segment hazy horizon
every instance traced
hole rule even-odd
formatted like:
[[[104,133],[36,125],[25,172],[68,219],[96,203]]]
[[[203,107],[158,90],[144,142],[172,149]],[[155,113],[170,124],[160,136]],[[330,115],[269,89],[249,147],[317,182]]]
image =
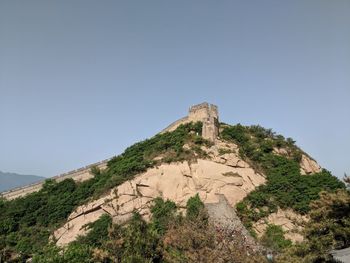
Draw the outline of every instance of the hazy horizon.
[[[189,106],[206,101],[218,105],[221,121],[228,123],[257,124],[296,140],[296,144],[318,161],[320,165],[341,178],[345,172],[350,173],[349,151],[350,147],[350,1],[340,0],[282,1],[178,1],[174,2],[156,1],[103,1],[35,1],[0,1],[0,150],[0,171],[43,176],[54,176],[120,154],[127,147],[138,141],[151,137],[177,119],[186,115]]]

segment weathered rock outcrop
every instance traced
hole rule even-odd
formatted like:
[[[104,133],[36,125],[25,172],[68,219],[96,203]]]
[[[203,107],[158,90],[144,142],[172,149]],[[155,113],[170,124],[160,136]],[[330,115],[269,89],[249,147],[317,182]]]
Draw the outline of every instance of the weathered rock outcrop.
[[[310,157],[303,153],[302,152],[300,163],[299,161],[300,167],[300,172],[303,176],[304,175],[322,172],[322,167],[314,160]],[[276,146],[273,150],[274,153],[283,156],[287,156],[285,157],[291,158],[291,151],[285,148],[277,148]]]
[[[308,220],[307,216],[303,216],[294,212],[294,211],[289,209],[285,210],[281,209],[278,209],[277,212],[270,214],[268,217],[260,219],[259,221],[253,224],[253,228],[259,237],[261,237],[265,233],[266,229],[269,224],[275,224],[273,225],[281,226],[285,233],[285,238],[289,239],[294,242],[300,242],[304,239],[301,233],[305,224]]]
[[[246,195],[257,187],[265,182],[265,177],[257,173],[246,163],[238,158],[237,154],[233,150],[237,147],[233,145],[221,145],[219,141],[216,145],[207,150],[210,160],[198,159],[196,163],[183,162],[179,163],[163,164],[157,167],[150,169],[131,180],[124,183],[112,189],[106,196],[79,207],[70,215],[66,224],[53,233],[58,245],[64,245],[76,239],[78,235],[84,235],[86,232],[85,225],[96,220],[103,214],[108,213],[113,218],[114,222],[122,223],[131,217],[133,211],[137,211],[147,220],[150,215],[150,207],[154,198],[160,197],[174,201],[180,207],[184,207],[188,199],[198,193],[202,201],[206,204],[219,203],[219,196],[223,195],[231,207],[243,199]],[[233,152],[221,155],[218,154],[220,147],[230,148]]]
[[[316,161],[307,156],[308,155],[303,154],[301,160],[300,164],[301,170],[301,174],[305,175],[306,174],[310,174],[317,173],[321,172],[322,168],[321,167]]]

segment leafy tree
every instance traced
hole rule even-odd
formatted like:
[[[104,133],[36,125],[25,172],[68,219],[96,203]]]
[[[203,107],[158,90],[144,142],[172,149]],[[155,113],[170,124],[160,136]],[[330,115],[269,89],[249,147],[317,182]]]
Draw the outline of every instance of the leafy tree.
[[[342,189],[334,193],[324,192],[320,192],[320,199],[316,200],[311,203],[310,220],[305,228],[305,241],[290,248],[280,255],[278,262],[284,263],[291,262],[313,263],[326,262],[333,262],[329,252],[333,249],[338,249],[345,248],[350,246],[350,196],[348,192]]]
[[[307,238],[313,242],[322,244],[323,247],[329,248],[345,248],[350,246],[350,197],[349,193],[343,190],[339,190],[335,193],[323,192],[320,193],[320,199],[311,203],[310,222],[305,229]]]

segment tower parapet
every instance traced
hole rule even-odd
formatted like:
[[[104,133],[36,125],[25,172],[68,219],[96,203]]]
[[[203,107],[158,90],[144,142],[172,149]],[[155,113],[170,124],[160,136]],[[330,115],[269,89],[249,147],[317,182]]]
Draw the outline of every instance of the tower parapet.
[[[218,106],[205,102],[200,104],[194,105],[189,108],[189,112],[187,116],[173,123],[161,132],[171,131],[175,130],[180,124],[184,124],[190,122],[197,122],[199,121],[203,123],[202,130],[202,136],[203,138],[211,141],[215,141],[219,134],[219,121]]]
[[[202,130],[202,136],[203,138],[211,141],[215,141],[219,134],[219,124],[218,107],[215,105],[205,102],[194,106],[190,107],[188,117],[189,121],[194,121],[192,122],[200,121],[203,123]]]

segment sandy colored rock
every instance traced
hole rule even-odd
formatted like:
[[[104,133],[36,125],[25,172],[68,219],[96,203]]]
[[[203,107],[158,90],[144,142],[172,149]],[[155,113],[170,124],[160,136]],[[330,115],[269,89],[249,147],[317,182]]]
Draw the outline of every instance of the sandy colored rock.
[[[305,154],[302,154],[302,155],[299,165],[300,163],[300,173],[303,175],[318,173],[322,171],[322,169],[320,165],[314,160]],[[284,148],[279,148],[275,147],[273,150],[274,153],[279,155],[289,157],[291,156],[290,152],[288,152],[288,150]]]
[[[261,237],[265,233],[266,229],[269,224],[273,224],[282,227],[283,231],[285,231],[285,238],[289,239],[293,242],[301,242],[303,239],[301,232],[303,229],[304,224],[308,221],[307,217],[296,213],[290,209],[284,210],[279,208],[278,211],[269,215],[267,218],[263,218],[253,224],[253,228],[259,237]]]
[[[87,229],[85,227],[86,224],[93,222],[100,218],[100,216],[104,214],[105,212],[101,209],[99,210],[91,211],[90,213],[86,214],[84,214],[69,221],[62,227],[58,229],[54,232],[54,236],[57,241],[56,245],[61,246],[67,244],[72,241],[76,239],[79,235],[84,235],[87,233]]]
[[[318,173],[322,171],[322,169],[318,163],[314,160],[304,154],[303,154],[300,162],[301,172],[301,174],[306,175],[304,174],[309,174]]]
[[[287,150],[288,149],[275,147],[273,148],[273,152],[279,155],[285,156],[289,156],[289,154]]]
[[[224,196],[230,206],[233,207],[240,201],[250,192],[260,185],[265,183],[265,177],[257,173],[246,163],[239,159],[237,155],[233,153],[224,154],[225,162],[217,161],[218,153],[217,148],[213,147],[207,150],[211,153],[211,159],[198,159],[196,163],[181,162],[161,165],[150,169],[130,180],[114,188],[105,196],[93,201],[79,207],[70,215],[66,224],[54,232],[54,236],[60,246],[65,245],[74,240],[79,235],[84,235],[86,231],[83,226],[98,219],[103,214],[108,214],[112,217],[114,222],[121,223],[129,219],[134,211],[139,212],[145,219],[149,219],[150,215],[150,207],[154,198],[160,197],[174,201],[180,207],[184,207],[188,199],[198,193],[202,201],[206,204],[218,203],[220,195]],[[236,149],[231,145],[225,145],[232,150]]]
[[[249,165],[245,162],[239,158],[238,158],[236,154],[232,153],[228,153],[218,156],[216,156],[214,160],[215,161],[219,163],[225,164],[229,166],[243,168],[249,167]]]

